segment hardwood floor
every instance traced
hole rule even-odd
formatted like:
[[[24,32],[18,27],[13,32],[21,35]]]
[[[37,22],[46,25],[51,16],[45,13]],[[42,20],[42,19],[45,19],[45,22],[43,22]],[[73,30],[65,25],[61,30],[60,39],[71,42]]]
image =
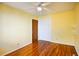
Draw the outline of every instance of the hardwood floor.
[[[30,44],[22,48],[11,53],[6,55],[7,56],[73,56],[73,55],[77,56],[76,50],[75,50],[74,46],[65,45],[56,43],[48,42],[49,41],[45,41],[39,40],[41,41],[37,41],[39,42],[37,43]]]

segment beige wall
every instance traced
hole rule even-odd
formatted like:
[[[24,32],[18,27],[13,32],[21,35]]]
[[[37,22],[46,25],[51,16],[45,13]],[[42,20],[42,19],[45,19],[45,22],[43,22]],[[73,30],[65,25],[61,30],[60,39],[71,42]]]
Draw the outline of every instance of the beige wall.
[[[33,15],[30,14],[26,12],[16,9],[6,5],[2,4],[0,4],[0,17],[1,15],[0,19],[1,23],[0,21],[1,28],[0,26],[0,33],[1,31],[0,36],[1,36],[0,39],[0,49],[3,49],[0,51],[0,55],[2,55],[17,49],[24,46],[25,45],[26,45],[32,42],[32,23]]]

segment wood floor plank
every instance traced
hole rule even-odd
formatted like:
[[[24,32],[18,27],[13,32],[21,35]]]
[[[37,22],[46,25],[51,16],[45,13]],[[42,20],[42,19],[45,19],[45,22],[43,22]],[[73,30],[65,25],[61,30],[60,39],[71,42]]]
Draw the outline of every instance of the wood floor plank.
[[[39,43],[32,43],[28,45],[27,45],[24,47],[13,52],[6,55],[4,56],[74,56],[72,55],[77,56],[78,55],[76,51],[74,46],[67,45],[55,43],[47,41],[40,40],[40,41],[37,42]]]

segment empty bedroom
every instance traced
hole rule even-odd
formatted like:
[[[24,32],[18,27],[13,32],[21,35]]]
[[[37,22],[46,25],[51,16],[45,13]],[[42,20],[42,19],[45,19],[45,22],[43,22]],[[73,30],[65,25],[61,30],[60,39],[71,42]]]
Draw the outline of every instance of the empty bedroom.
[[[78,56],[79,54],[79,3],[77,2],[0,2],[0,56]]]

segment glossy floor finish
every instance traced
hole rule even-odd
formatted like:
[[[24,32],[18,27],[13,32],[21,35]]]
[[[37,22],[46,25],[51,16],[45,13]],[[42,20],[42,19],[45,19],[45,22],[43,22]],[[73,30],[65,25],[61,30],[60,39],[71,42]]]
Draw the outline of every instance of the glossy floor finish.
[[[7,56],[74,56],[72,55],[77,56],[76,50],[75,50],[74,46],[65,45],[56,43],[48,42],[49,41],[44,41],[40,40],[40,41],[37,42],[39,43],[33,43],[26,46],[22,48],[11,53],[6,55]]]

